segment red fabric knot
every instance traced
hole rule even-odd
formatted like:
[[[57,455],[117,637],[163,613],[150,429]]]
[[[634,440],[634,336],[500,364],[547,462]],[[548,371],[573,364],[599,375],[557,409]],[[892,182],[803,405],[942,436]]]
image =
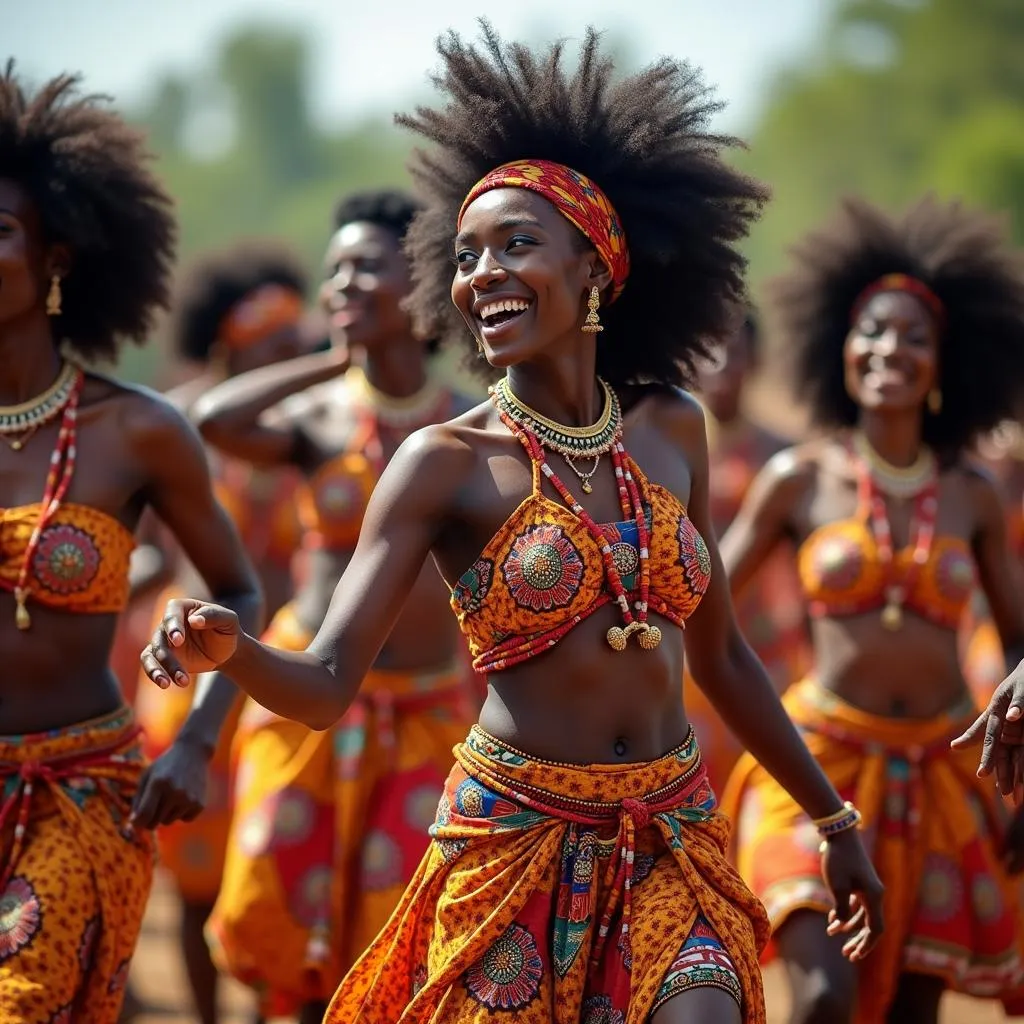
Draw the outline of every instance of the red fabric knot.
[[[627,798],[621,801],[622,812],[630,817],[633,821],[636,828],[641,829],[647,826],[651,820],[651,813],[649,807],[644,801],[631,798]]]

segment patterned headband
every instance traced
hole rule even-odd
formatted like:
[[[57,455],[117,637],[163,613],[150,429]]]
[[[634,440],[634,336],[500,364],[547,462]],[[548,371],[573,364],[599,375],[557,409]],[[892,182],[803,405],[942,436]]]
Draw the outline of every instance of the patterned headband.
[[[917,278],[901,273],[891,273],[883,276],[863,289],[852,305],[851,322],[855,322],[864,308],[871,299],[882,292],[904,292],[917,298],[927,307],[941,328],[945,323],[945,308],[942,301],[931,288]]]
[[[498,188],[512,187],[529,189],[544,197],[591,242],[612,275],[612,302],[620,295],[629,274],[630,261],[624,231],[618,215],[603,191],[585,176],[564,165],[544,160],[527,160],[507,163],[491,171],[470,190],[460,209],[457,222],[459,228],[468,206],[483,193]]]
[[[236,351],[243,350],[284,328],[297,324],[301,319],[303,312],[303,299],[295,290],[279,284],[266,284],[255,289],[238,302],[225,317],[218,333],[218,339],[226,348]]]

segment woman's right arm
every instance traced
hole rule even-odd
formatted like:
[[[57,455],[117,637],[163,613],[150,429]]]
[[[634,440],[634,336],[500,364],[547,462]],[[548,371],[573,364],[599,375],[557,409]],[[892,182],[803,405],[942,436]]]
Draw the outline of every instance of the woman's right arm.
[[[787,536],[793,510],[808,482],[808,467],[800,462],[798,455],[793,449],[787,449],[772,457],[754,480],[737,515],[720,540],[719,549],[733,595],[738,594],[752,581],[779,543]]]
[[[338,586],[323,624],[306,652],[292,653],[269,648],[239,630],[237,619],[228,609],[195,600],[172,601],[152,643],[142,653],[142,665],[149,678],[166,689],[172,682],[187,686],[192,676],[219,667],[263,707],[318,730],[330,728],[351,704],[362,681],[384,645],[475,461],[472,451],[443,424],[418,431],[403,443],[383,474],[369,503],[355,552]]]
[[[190,410],[190,417],[208,443],[227,454],[260,466],[275,466],[300,462],[302,435],[294,424],[265,414],[290,396],[337,377],[348,368],[348,352],[332,349],[253,370],[229,379],[195,400]]]

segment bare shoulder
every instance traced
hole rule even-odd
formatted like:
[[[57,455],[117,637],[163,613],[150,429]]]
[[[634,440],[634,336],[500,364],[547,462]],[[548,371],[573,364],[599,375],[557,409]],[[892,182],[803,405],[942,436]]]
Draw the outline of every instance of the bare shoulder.
[[[643,397],[636,403],[648,413],[658,429],[690,456],[697,456],[706,461],[707,433],[704,409],[694,396],[681,388],[658,385],[650,385],[636,391]]]
[[[953,488],[962,488],[967,495],[979,523],[983,524],[997,520],[1001,522],[1006,514],[1006,496],[1002,486],[993,471],[977,460],[969,457],[962,457],[947,470]]]
[[[202,450],[201,440],[182,410],[169,398],[145,386],[117,380],[104,374],[90,372],[86,379],[82,412],[87,418],[91,413],[111,420],[119,436],[136,452],[158,454],[166,461],[168,457],[185,452],[191,453]]]

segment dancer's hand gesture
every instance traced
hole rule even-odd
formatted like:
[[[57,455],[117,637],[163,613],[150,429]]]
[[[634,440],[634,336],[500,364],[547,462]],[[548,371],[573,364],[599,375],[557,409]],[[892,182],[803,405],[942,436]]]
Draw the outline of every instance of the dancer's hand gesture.
[[[833,897],[835,907],[829,912],[827,931],[830,936],[842,934],[850,936],[843,946],[843,955],[853,962],[861,960],[868,954],[883,933],[883,886],[868,855],[860,835],[855,829],[849,829],[834,836],[822,844],[822,870],[824,879]]]
[[[241,632],[236,614],[228,608],[193,599],[178,599],[168,602],[164,617],[141,656],[142,666],[147,676],[161,688],[168,688],[172,682],[180,686],[187,686],[195,675],[215,669],[231,658],[235,651]]]

